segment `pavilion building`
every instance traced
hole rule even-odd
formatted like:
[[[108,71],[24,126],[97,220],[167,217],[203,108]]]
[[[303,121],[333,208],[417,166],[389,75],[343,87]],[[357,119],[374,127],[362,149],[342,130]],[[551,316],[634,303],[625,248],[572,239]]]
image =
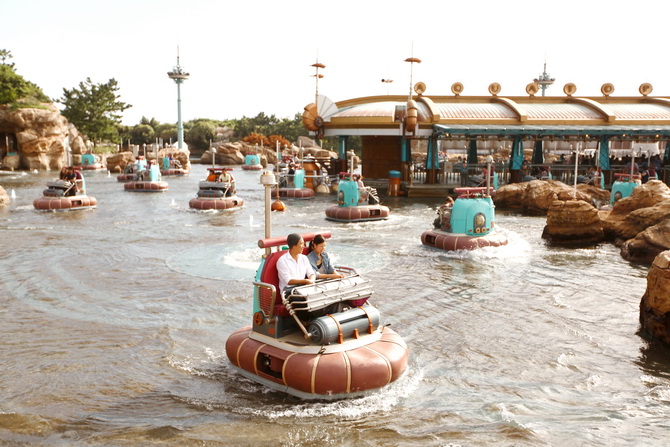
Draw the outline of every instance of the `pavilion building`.
[[[500,96],[501,86],[496,82],[489,86],[489,96],[462,96],[463,84],[452,84],[452,96],[426,96],[426,85],[419,81],[414,87],[413,96],[379,96],[355,98],[334,103],[323,96],[317,96],[318,104],[312,103],[305,107],[303,122],[313,136],[337,137],[339,158],[344,159],[347,149],[347,138],[360,135],[362,146],[362,175],[369,179],[386,179],[391,171],[400,171],[404,187],[412,194],[412,190],[444,189],[455,156],[459,155],[468,160],[470,170],[480,168],[489,154],[494,158],[496,170],[503,174],[507,182],[520,182],[523,160],[532,165],[555,164],[559,161],[574,159],[575,152],[603,171],[610,183],[613,173],[619,169],[617,162],[628,157],[657,157],[667,163],[670,156],[670,97],[651,96],[653,87],[646,82],[639,87],[640,96],[615,97],[613,84],[604,84],[598,97],[577,96],[575,84],[566,84],[563,89],[564,96],[537,96],[540,86],[533,82],[526,87],[527,96]],[[658,176],[665,179],[665,171]]]

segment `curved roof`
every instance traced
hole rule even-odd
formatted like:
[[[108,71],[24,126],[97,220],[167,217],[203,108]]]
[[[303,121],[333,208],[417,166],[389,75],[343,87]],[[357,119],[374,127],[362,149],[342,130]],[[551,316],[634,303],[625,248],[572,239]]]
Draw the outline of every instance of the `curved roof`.
[[[597,126],[600,132],[611,125],[614,134],[621,134],[627,125],[632,129],[640,129],[645,126],[656,129],[670,128],[670,97],[613,97],[609,96],[593,97],[539,97],[535,96],[515,97],[483,96],[418,96],[413,97],[417,104],[420,123],[457,128],[463,126],[472,129],[489,126],[499,129],[513,126],[540,126],[544,128],[548,126],[563,126],[564,130],[572,127],[586,129]],[[324,129],[327,135],[351,135],[400,134],[407,107],[407,96],[376,96],[351,99],[335,103],[336,112],[325,118]],[[421,135],[429,135],[434,131],[423,125],[421,129]]]

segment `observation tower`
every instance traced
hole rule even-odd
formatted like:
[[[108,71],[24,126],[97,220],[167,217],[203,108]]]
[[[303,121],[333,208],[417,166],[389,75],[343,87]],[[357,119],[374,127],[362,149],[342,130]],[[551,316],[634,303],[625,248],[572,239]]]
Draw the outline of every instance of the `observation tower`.
[[[181,114],[181,104],[180,85],[191,75],[184,71],[183,67],[180,66],[179,61],[179,52],[178,50],[177,59],[177,65],[173,69],[173,70],[167,73],[170,79],[174,81],[177,86],[178,96],[178,149],[182,150],[183,144],[183,126]]]

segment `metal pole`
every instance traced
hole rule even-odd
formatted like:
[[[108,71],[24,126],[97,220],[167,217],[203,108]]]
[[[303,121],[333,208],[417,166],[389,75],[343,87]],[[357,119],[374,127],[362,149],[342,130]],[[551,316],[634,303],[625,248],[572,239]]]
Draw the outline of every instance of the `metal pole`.
[[[579,146],[580,145],[578,145],[575,151],[575,160],[574,181],[574,194],[576,200],[577,188],[577,184],[578,166]]]
[[[491,165],[492,157],[488,156],[490,157],[487,157],[487,163],[486,184],[486,195],[490,197],[490,190],[491,184],[490,186],[491,170]]]
[[[180,88],[180,84],[181,83],[177,82],[178,96],[178,149],[182,150],[183,144],[183,128],[181,112],[181,103]]]

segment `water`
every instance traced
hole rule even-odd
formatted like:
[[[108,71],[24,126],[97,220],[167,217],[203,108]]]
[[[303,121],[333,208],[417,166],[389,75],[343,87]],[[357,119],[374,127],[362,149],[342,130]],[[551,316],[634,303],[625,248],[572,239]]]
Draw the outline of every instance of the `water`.
[[[130,193],[105,172],[87,174],[87,187],[100,203],[97,210],[65,213],[37,212],[31,204],[53,174],[18,174],[1,178],[5,190],[16,190],[16,199],[0,213],[0,341],[0,443],[58,445],[188,445],[279,446],[318,445],[349,446],[504,445],[664,445],[670,425],[670,358],[668,350],[649,343],[638,335],[638,306],[645,289],[647,268],[626,263],[611,244],[576,250],[547,247],[540,237],[546,219],[498,213],[498,225],[510,238],[509,246],[466,253],[446,253],[421,246],[419,235],[432,224],[437,199],[383,198],[393,214],[389,221],[347,225],[325,221],[324,208],[335,200],[333,195],[309,201],[288,201],[288,212],[274,215],[273,235],[329,229],[335,235],[328,245],[334,262],[356,267],[375,287],[374,303],[411,349],[408,374],[388,389],[367,397],[336,402],[307,402],[269,390],[232,372],[225,355],[224,340],[237,328],[250,323],[252,280],[261,252],[256,243],[263,235],[263,196],[258,172],[235,170],[244,208],[217,212],[192,211],[187,207],[206,168],[197,164],[189,177],[168,177],[170,190],[159,194]]]

